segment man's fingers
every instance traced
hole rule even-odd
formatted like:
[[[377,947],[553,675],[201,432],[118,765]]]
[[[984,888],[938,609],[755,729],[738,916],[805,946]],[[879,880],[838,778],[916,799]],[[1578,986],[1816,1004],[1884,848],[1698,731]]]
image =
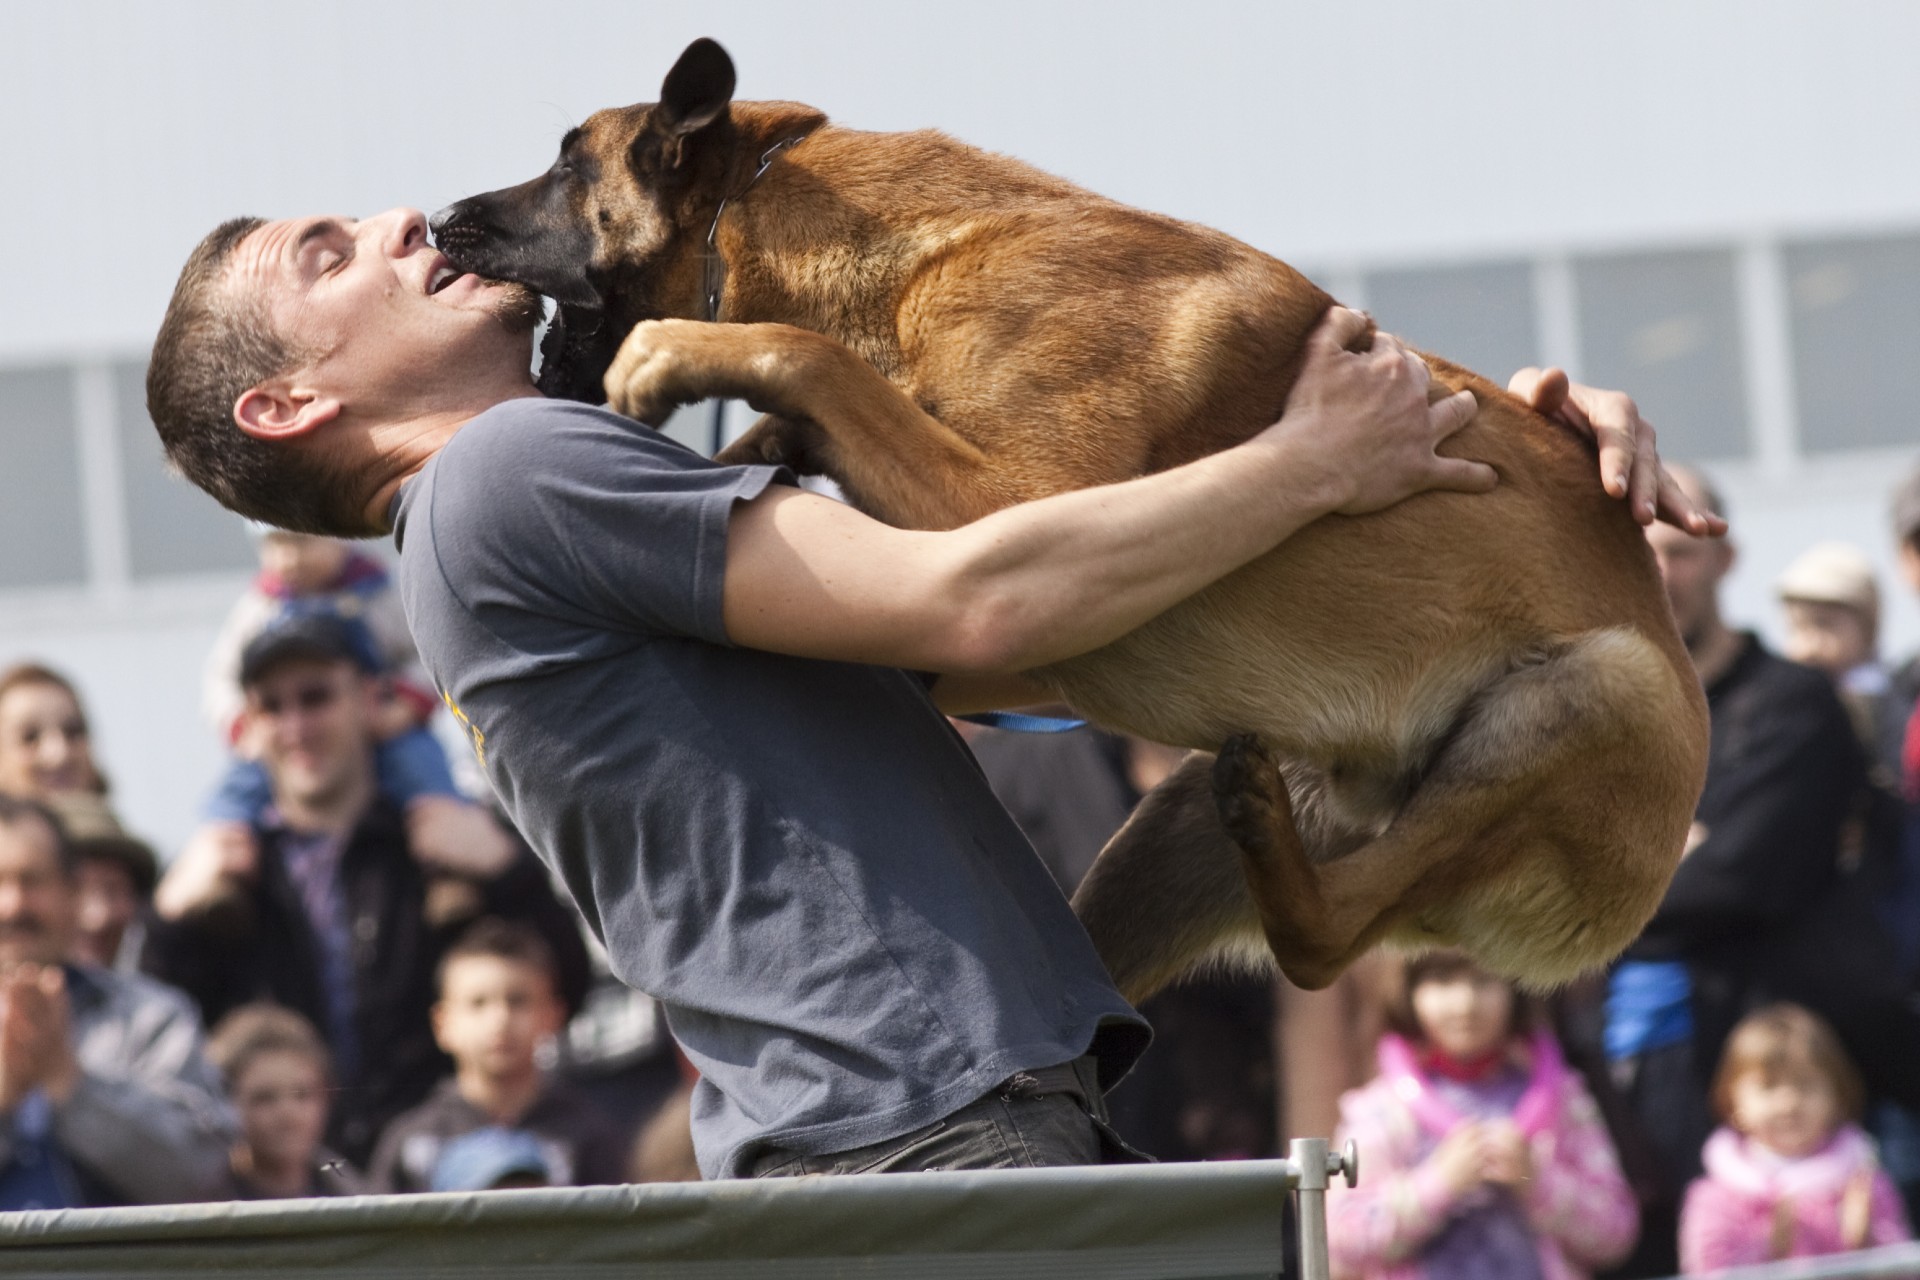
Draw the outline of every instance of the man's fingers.
[[[1545,368],[1527,367],[1515,373],[1509,381],[1508,390],[1525,401],[1537,411],[1546,416],[1555,416],[1567,404],[1571,381],[1565,371],[1556,367]]]
[[[1698,507],[1662,467],[1658,473],[1658,496],[1656,502],[1656,514],[1658,519],[1697,536],[1720,536],[1727,532],[1728,524],[1724,518]]]
[[[1330,308],[1310,337],[1309,342],[1320,342],[1338,350],[1345,350],[1367,330],[1370,322],[1364,314],[1336,304]]]
[[[1444,441],[1472,421],[1478,410],[1477,401],[1470,390],[1462,389],[1429,406],[1428,416],[1429,424],[1435,442]]]
[[[1431,488],[1468,493],[1484,493],[1496,488],[1499,476],[1491,465],[1466,459],[1438,458],[1433,470]]]
[[[1661,475],[1654,428],[1642,420],[1636,439],[1636,446],[1628,492],[1631,514],[1638,523],[1645,525],[1653,523],[1656,517]]]

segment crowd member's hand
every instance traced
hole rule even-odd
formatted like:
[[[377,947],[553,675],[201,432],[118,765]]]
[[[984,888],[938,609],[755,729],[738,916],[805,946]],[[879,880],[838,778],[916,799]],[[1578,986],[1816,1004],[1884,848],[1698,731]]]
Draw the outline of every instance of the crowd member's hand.
[[[1872,1223],[1873,1174],[1871,1170],[1862,1170],[1849,1179],[1843,1192],[1840,1205],[1839,1224],[1842,1246],[1848,1250],[1859,1250],[1867,1246]]]
[[[1434,1170],[1444,1184],[1457,1194],[1464,1194],[1482,1183],[1487,1162],[1487,1135],[1485,1126],[1474,1122],[1466,1122],[1459,1125],[1446,1135],[1427,1158],[1425,1164]]]
[[[250,882],[257,873],[258,847],[251,828],[245,823],[224,821],[205,824],[196,832],[156,887],[153,908],[162,919],[175,920],[209,907],[230,895],[237,883]]]
[[[372,734],[380,741],[389,741],[411,731],[422,723],[417,710],[403,698],[389,692],[377,704],[371,719]]]
[[[1430,373],[1424,361],[1391,335],[1376,331],[1370,351],[1356,353],[1346,348],[1366,331],[1369,321],[1359,313],[1335,305],[1307,339],[1305,360],[1287,401],[1284,414],[1262,437],[1299,448],[1330,489],[1334,510],[1352,516],[1380,510],[1418,492],[1435,489],[1485,493],[1498,479],[1489,465],[1438,455],[1436,447],[1471,420],[1478,406],[1470,392],[1462,391],[1429,404]]]
[[[39,1088],[57,1105],[69,1098],[78,1082],[78,1066],[71,1047],[70,1010],[63,970],[58,966],[21,963],[0,977],[0,1113],[11,1113],[32,1090]]]
[[[512,838],[483,806],[449,796],[428,795],[410,802],[406,815],[409,850],[424,867],[478,880],[489,880],[506,870],[518,852]]]
[[[1636,522],[1650,525],[1656,518],[1697,536],[1719,536],[1728,530],[1725,519],[1696,507],[1659,462],[1654,427],[1641,416],[1635,402],[1624,393],[1599,389],[1571,382],[1563,369],[1526,367],[1512,376],[1508,389],[1539,411],[1591,436],[1598,446],[1601,484],[1612,497],[1625,499]]]
[[[1530,1181],[1533,1175],[1533,1159],[1531,1149],[1524,1133],[1510,1120],[1491,1121],[1483,1127],[1483,1137],[1481,1174],[1484,1181],[1513,1188]]]

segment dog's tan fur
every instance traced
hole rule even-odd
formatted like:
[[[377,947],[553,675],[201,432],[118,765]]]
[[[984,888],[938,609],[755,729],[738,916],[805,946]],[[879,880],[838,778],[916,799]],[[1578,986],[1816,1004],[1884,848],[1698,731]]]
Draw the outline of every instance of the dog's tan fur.
[[[1266,947],[1295,982],[1321,986],[1375,942],[1465,945],[1495,969],[1537,985],[1563,981],[1616,955],[1652,913],[1677,862],[1705,770],[1706,708],[1638,526],[1596,483],[1591,446],[1466,370],[1433,358],[1436,386],[1472,388],[1482,408],[1447,450],[1493,464],[1501,479],[1492,495],[1427,494],[1365,519],[1330,517],[1117,642],[1032,674],[1100,724],[1202,751],[1150,798],[1104,853],[1074,903],[1125,994],[1138,1000],[1203,958]],[[900,527],[951,528],[1011,503],[1160,470],[1243,440],[1278,416],[1327,296],[1284,264],[1215,231],[1122,206],[1019,163],[930,132],[875,135],[827,125],[815,109],[789,103],[734,103],[696,130],[650,105],[596,113],[573,142],[598,171],[577,212],[608,262],[644,263],[641,316],[683,319],[636,328],[607,379],[614,405],[655,419],[673,404],[714,394],[744,398],[772,414],[722,458],[785,461],[832,476],[861,508]],[[724,324],[704,324],[707,230],[720,195],[733,197],[719,223]],[[755,183],[750,179],[771,145],[803,134]]]

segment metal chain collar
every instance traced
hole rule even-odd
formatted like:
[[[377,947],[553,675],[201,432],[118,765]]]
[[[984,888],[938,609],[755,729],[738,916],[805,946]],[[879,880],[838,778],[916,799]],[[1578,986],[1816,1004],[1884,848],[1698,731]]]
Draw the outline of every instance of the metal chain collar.
[[[716,239],[721,217],[730,202],[743,197],[763,176],[779,153],[803,141],[812,134],[810,130],[774,144],[762,154],[758,168],[745,186],[735,195],[721,198],[706,239],[705,267],[707,288],[707,321],[712,322],[717,320],[725,272],[724,264],[717,250]]]

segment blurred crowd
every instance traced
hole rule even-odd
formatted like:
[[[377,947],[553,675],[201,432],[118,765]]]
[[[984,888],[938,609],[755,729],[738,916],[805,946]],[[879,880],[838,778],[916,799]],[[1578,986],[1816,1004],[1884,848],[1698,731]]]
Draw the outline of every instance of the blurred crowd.
[[[693,1179],[688,1069],[653,1002],[618,983],[563,891],[496,811],[465,752],[448,753],[431,728],[442,707],[420,667],[385,567],[347,543],[259,529],[260,573],[234,608],[207,663],[203,705],[230,758],[188,843],[165,861],[117,819],[80,693],[51,660],[0,672],[0,1209]],[[1157,1040],[1109,1100],[1120,1133],[1162,1160],[1229,1159],[1277,1155],[1285,1133],[1359,1139],[1365,1180],[1330,1201],[1335,1269],[1348,1276],[1649,1277],[1907,1240],[1920,1177],[1920,660],[1893,666],[1878,650],[1881,584],[1862,550],[1830,542],[1809,548],[1776,583],[1788,642],[1781,655],[1722,619],[1718,594],[1736,547],[1655,527],[1648,538],[1712,711],[1709,775],[1679,873],[1643,936],[1612,969],[1563,992],[1530,993],[1451,951],[1367,957],[1327,992],[1303,993],[1263,976],[1201,975],[1147,1003]],[[1034,736],[964,728],[987,777],[1068,894],[1141,797],[1176,767],[1180,752],[1098,731]],[[1898,491],[1891,516],[1906,586],[1920,593],[1920,474]],[[1705,476],[1682,472],[1697,501],[1728,514]]]

